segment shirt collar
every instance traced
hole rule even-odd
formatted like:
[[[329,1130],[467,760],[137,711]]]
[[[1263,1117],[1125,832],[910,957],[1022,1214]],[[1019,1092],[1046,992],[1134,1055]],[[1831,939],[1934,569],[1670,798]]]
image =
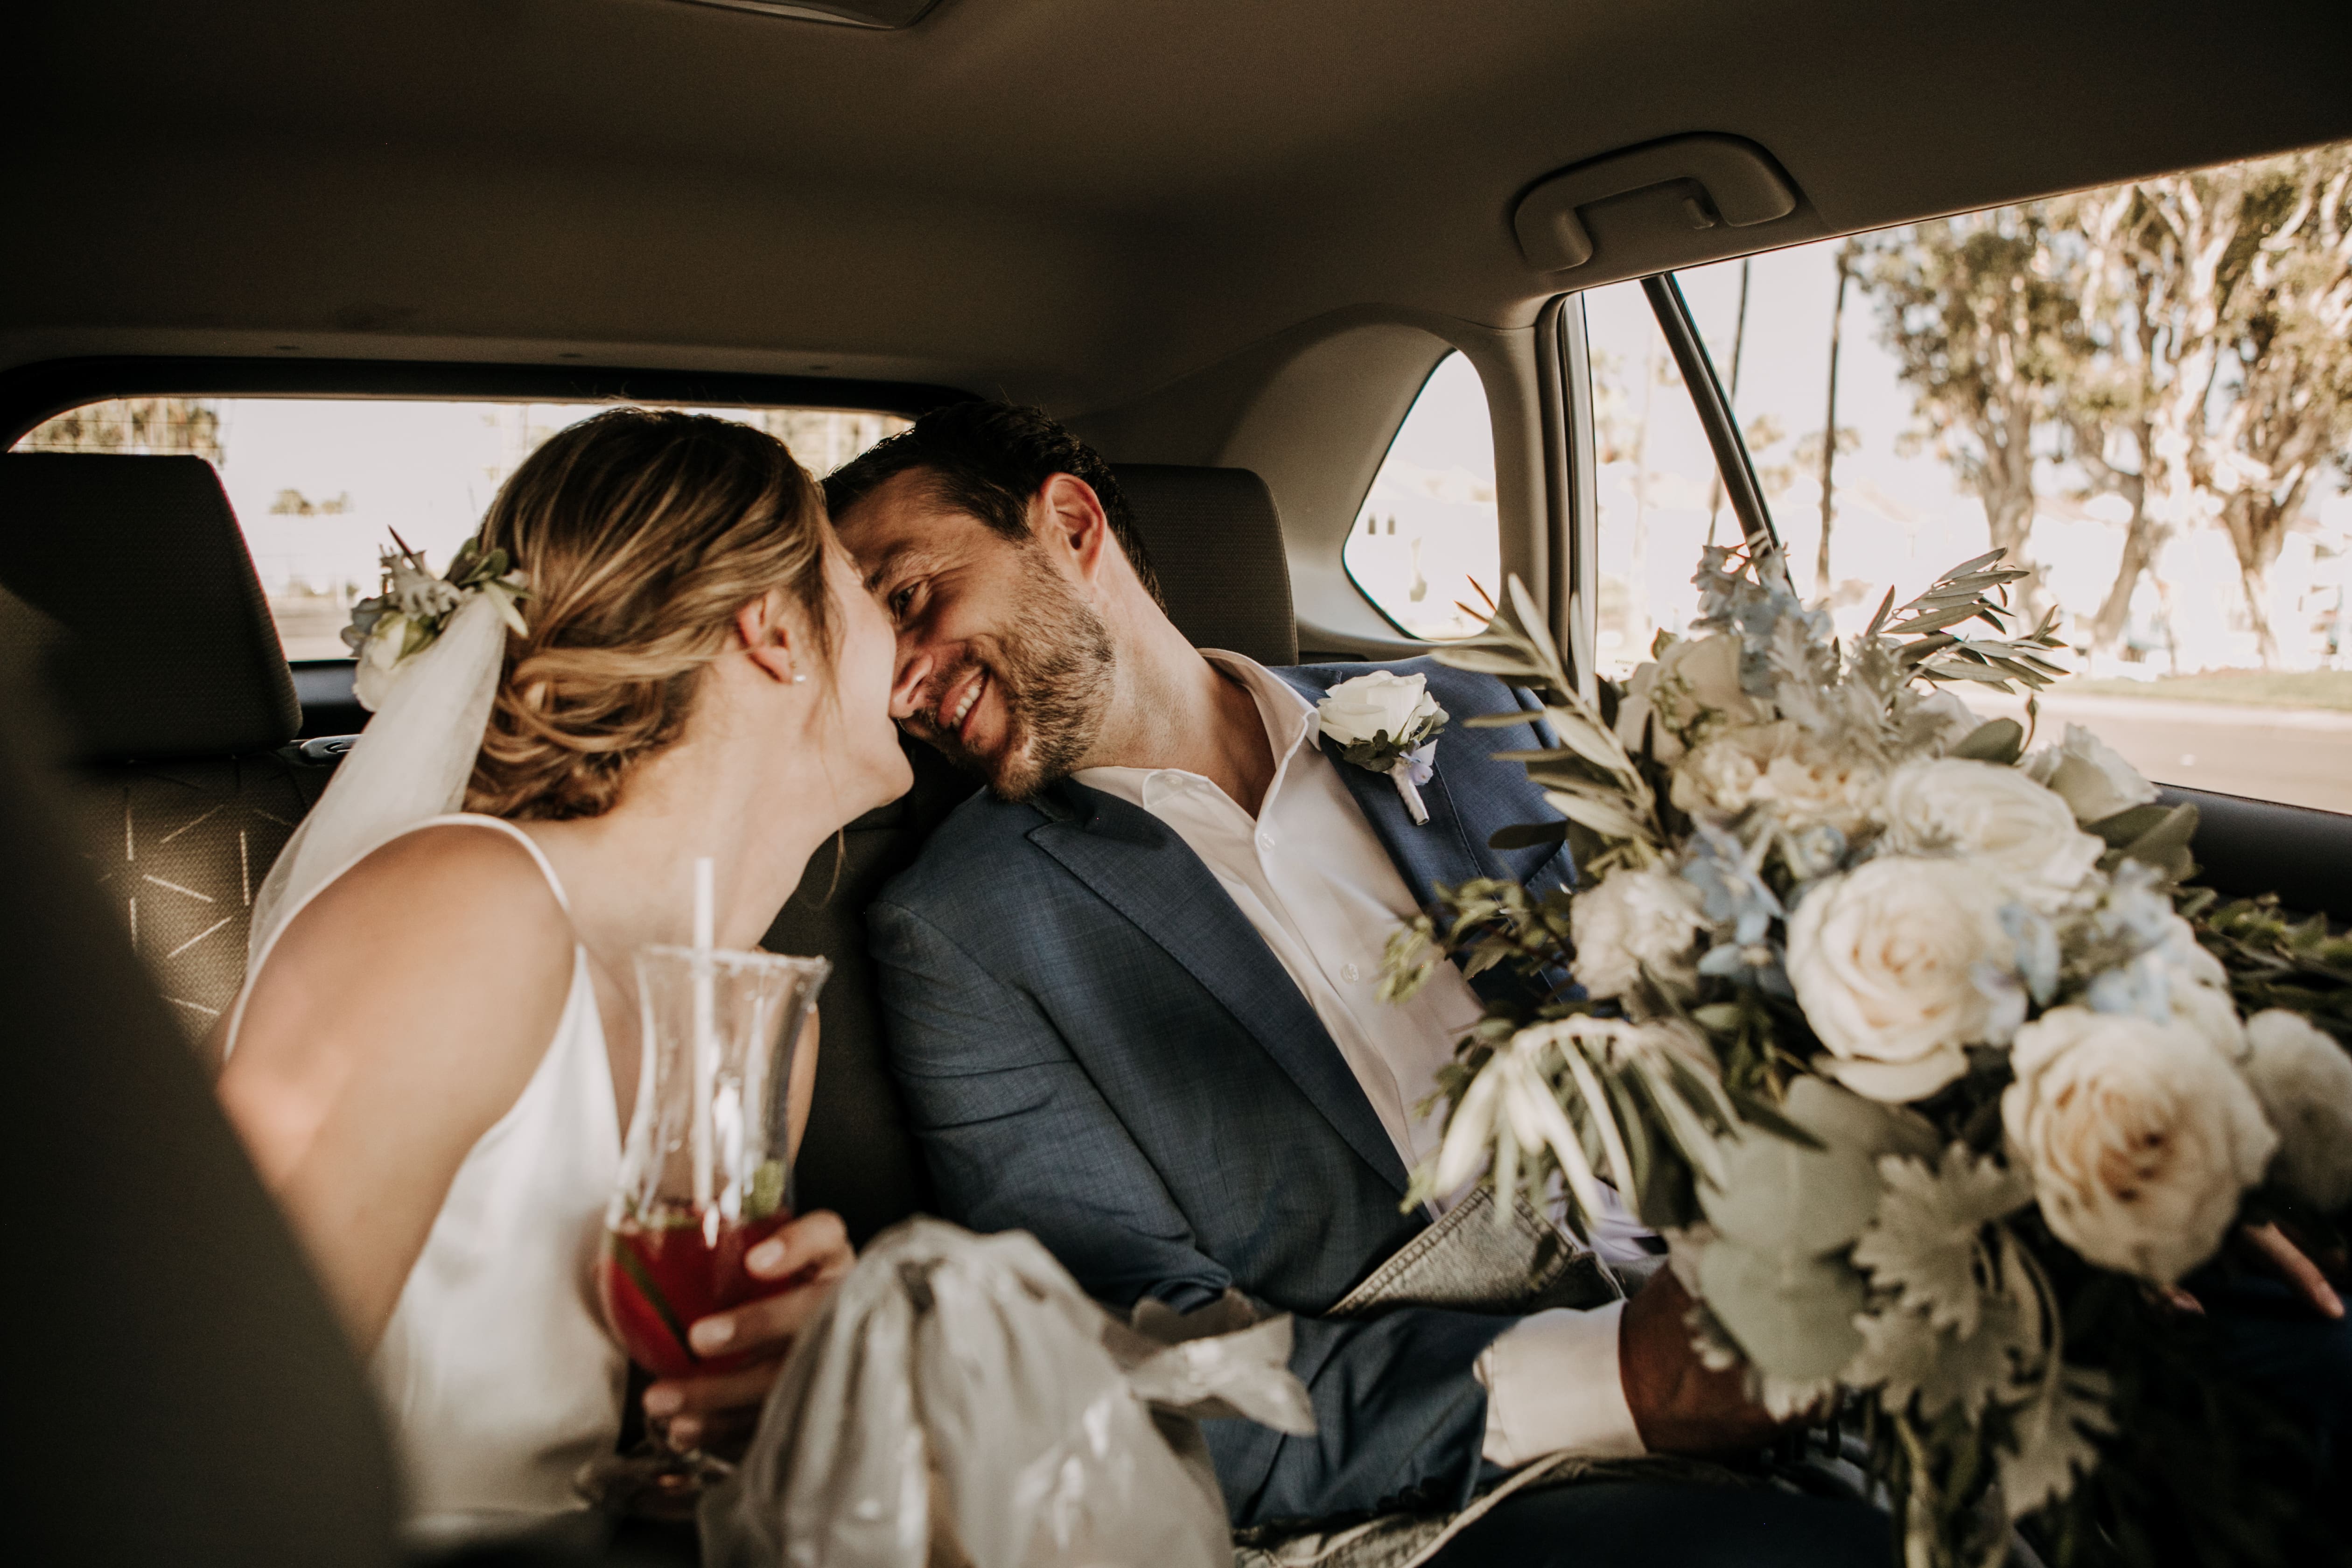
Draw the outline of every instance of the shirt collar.
[[[1276,768],[1267,796],[1269,803],[1282,784],[1290,759],[1317,731],[1317,710],[1305,697],[1258,662],[1238,653],[1203,648],[1201,655],[1212,665],[1240,683],[1256,703]],[[1108,765],[1080,770],[1072,775],[1076,783],[1124,798],[1150,811],[1173,790],[1208,783],[1202,775],[1175,768],[1152,769]]]

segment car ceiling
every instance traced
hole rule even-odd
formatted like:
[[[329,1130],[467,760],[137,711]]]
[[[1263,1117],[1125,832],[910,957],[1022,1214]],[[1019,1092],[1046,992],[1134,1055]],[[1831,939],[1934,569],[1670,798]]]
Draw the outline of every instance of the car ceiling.
[[[85,0],[13,18],[10,233],[0,244],[0,368],[87,353],[247,353],[597,363],[896,377],[1043,402],[1068,415],[1112,407],[1334,312],[1523,328],[1547,295],[1633,270],[1638,249],[1609,245],[1575,274],[1531,273],[1508,223],[1516,195],[1549,171],[1630,145],[1694,131],[1748,137],[1780,161],[1803,198],[1789,220],[1705,238],[1718,255],[2352,135],[2352,6],[2328,3],[1889,5],[1869,0],[948,0],[910,30],[869,32],[665,0],[352,0],[194,5]]]

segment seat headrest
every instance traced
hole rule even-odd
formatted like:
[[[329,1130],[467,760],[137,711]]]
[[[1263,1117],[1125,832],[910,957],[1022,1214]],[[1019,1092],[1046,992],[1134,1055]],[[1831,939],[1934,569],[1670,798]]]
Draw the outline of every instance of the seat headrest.
[[[201,458],[12,452],[0,458],[0,584],[61,627],[46,658],[52,698],[79,755],[93,761],[228,754],[275,748],[294,737],[301,719],[288,665],[242,534],[215,470]]]
[[[1258,475],[1248,469],[1122,463],[1113,469],[1160,580],[1170,617],[1195,646],[1232,650],[1272,667],[1297,663],[1297,628],[1279,514],[1269,489]]]

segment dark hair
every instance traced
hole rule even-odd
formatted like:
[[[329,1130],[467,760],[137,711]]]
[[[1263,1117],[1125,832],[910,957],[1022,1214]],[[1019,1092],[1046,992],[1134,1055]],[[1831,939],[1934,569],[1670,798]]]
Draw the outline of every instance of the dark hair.
[[[1160,583],[1122,491],[1108,464],[1097,452],[1048,416],[1036,408],[978,400],[947,405],[922,416],[909,429],[887,438],[830,474],[822,483],[828,510],[836,518],[890,479],[915,469],[929,474],[940,500],[1014,542],[1029,542],[1028,506],[1049,478],[1065,472],[1087,483],[1097,494],[1112,531],[1145,589],[1165,607]]]

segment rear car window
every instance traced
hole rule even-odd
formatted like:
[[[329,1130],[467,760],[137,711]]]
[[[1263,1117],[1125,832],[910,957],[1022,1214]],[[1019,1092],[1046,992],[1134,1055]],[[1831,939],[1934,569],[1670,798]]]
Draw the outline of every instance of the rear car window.
[[[544,439],[608,404],[284,397],[155,397],[103,400],[71,410],[33,429],[15,450],[197,455],[214,462],[242,526],[289,662],[348,658],[340,636],[353,601],[378,590],[378,557],[395,532],[438,569],[474,531],[499,486]],[[729,406],[690,410],[749,423],[782,437],[803,465],[821,476],[908,424],[898,416],[862,410]]]
[[[1906,600],[1947,568],[1999,545],[2035,573],[2020,599],[2033,616],[2055,609],[2071,673],[2040,699],[2042,734],[2085,723],[2159,782],[2352,813],[2352,144],[2154,178],[1693,268],[1676,275],[1743,431],[1801,595],[1826,602],[1843,635],[1861,630],[1890,584]],[[1601,477],[1600,663],[1613,674],[1645,658],[1656,632],[1682,633],[1697,609],[1689,577],[1699,542],[1736,543],[1738,531],[1638,285],[1622,283],[1586,295]],[[2023,716],[2022,700],[1962,687],[1958,693],[1981,714]]]
[[[1435,367],[1397,432],[1366,496],[1342,553],[1343,563],[1352,581],[1392,625],[1414,637],[1441,640],[1474,635],[1484,627],[1499,585],[1499,541],[1491,416],[1482,384],[1470,362],[1455,351]]]

